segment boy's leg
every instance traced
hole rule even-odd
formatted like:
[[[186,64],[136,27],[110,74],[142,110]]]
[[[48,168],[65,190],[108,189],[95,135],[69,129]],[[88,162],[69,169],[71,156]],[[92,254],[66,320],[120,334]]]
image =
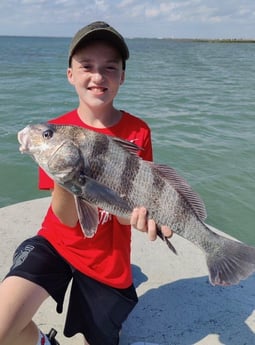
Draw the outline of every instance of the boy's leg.
[[[36,236],[26,240],[18,246],[14,254],[12,266],[4,281],[0,285],[0,345],[37,345],[39,336],[39,331],[32,321],[32,318],[44,300],[50,295],[57,302],[57,311],[61,313],[66,290],[72,276],[72,271],[70,267],[50,244],[47,240],[40,236]],[[50,340],[52,344],[58,344],[54,338]]]
[[[64,333],[66,337],[71,337],[77,333],[80,333],[84,335],[89,345],[117,345],[119,342],[119,333],[123,323],[137,302],[137,296],[133,285],[126,289],[115,289],[86,276],[78,271],[74,271],[69,303]]]
[[[0,345],[36,345],[38,340],[38,327],[31,321],[34,315],[45,299],[49,296],[45,289],[23,278],[11,276],[5,279],[0,285],[0,299],[1,303],[0,308]]]

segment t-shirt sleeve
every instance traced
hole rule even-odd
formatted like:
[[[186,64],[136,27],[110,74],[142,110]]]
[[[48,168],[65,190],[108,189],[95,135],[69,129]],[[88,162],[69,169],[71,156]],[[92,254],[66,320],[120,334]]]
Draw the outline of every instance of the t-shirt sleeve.
[[[54,181],[47,175],[43,169],[39,167],[38,176],[38,188],[41,190],[49,190],[54,188]]]
[[[140,155],[144,160],[151,161],[153,160],[153,153],[152,146],[151,133],[150,129],[147,129],[144,134],[143,146],[143,150],[141,151]]]

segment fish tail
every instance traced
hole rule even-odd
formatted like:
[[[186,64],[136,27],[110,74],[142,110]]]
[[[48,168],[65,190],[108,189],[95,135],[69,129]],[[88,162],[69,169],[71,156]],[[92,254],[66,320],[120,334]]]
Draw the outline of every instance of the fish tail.
[[[207,263],[209,271],[209,275],[210,281],[212,285],[220,285],[225,286],[238,284],[241,280],[245,279],[253,273],[255,272],[255,248],[233,240],[226,238],[220,236],[221,245],[219,250],[218,250],[212,254],[207,254]]]

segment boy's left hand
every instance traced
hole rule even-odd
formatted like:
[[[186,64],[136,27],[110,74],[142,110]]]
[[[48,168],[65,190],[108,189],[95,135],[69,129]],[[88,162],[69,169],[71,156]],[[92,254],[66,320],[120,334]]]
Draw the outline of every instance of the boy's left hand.
[[[134,209],[131,215],[130,222],[131,226],[142,232],[147,232],[148,234],[149,239],[152,241],[156,240],[157,236],[157,232],[156,225],[155,221],[152,219],[147,219],[147,211],[145,207],[140,207]],[[168,238],[172,237],[173,233],[171,229],[166,226],[161,226],[161,230],[164,236]]]

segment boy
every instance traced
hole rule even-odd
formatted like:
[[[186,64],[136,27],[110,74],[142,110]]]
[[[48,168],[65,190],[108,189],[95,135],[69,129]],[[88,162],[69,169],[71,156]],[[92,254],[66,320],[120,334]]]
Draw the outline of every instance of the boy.
[[[80,227],[73,196],[50,179],[43,171],[39,169],[39,188],[44,189],[52,189],[52,201],[41,227],[36,236],[23,242],[15,252],[13,265],[0,287],[0,345],[57,345],[54,332],[45,336],[32,321],[32,317],[46,298],[51,295],[57,304],[57,311],[62,312],[63,299],[68,285],[72,279],[72,284],[64,334],[69,337],[81,332],[90,345],[117,345],[122,324],[137,302],[137,297],[132,281],[130,258],[131,225],[139,230],[148,232],[150,240],[156,240],[156,228],[153,220],[147,220],[146,211],[143,207],[134,210],[130,219],[121,219],[107,213],[103,210],[98,210],[100,223],[96,235],[92,238],[85,238]],[[129,55],[129,50],[122,36],[113,28],[103,22],[95,22],[81,29],[74,37],[71,43],[69,53],[69,66],[67,70],[67,79],[75,87],[79,100],[78,108],[51,121],[52,123],[76,125],[132,141],[144,149],[139,153],[143,159],[152,160],[152,151],[150,129],[143,121],[126,112],[116,109],[113,104],[114,99],[125,78],[125,65]],[[162,230],[165,236],[171,236],[171,230],[163,226]]]

